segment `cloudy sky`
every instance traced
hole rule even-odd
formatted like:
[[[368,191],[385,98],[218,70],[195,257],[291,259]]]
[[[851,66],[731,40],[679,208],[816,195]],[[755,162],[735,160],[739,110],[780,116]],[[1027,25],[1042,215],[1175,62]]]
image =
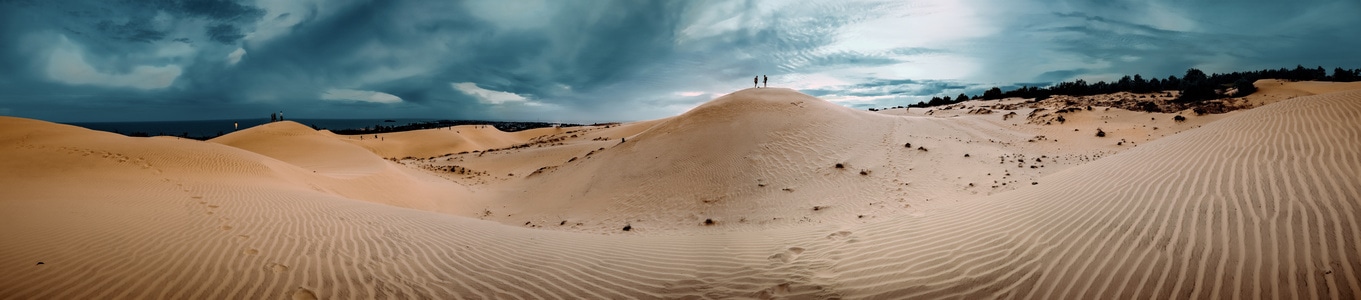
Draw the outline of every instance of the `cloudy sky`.
[[[849,1],[795,0],[707,1],[565,0],[390,1],[304,0],[0,0],[0,114],[58,121],[191,120],[260,117],[281,109],[294,118],[393,118],[402,117],[585,122],[641,120],[675,115],[720,95],[748,87],[753,76],[768,75],[772,86],[789,87],[855,108],[902,105],[938,95],[977,94],[992,86],[1039,85],[1073,79],[1112,80],[1125,73],[1161,77],[1182,74],[1188,66],[1214,72],[1305,66],[1361,68],[1361,2],[1353,0],[1137,0],[1086,1],[992,0]]]

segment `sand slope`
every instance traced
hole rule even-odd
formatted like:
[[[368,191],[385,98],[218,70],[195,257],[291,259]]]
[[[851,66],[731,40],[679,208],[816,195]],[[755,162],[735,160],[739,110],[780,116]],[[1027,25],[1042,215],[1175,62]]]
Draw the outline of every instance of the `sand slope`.
[[[1280,101],[1091,161],[1040,174],[1033,185],[866,220],[848,214],[766,228],[727,231],[694,224],[688,234],[650,234],[645,230],[604,235],[535,229],[362,201],[309,185],[347,179],[314,172],[282,153],[178,139],[125,137],[32,120],[0,117],[0,267],[0,298],[702,298],[1125,298],[1357,298],[1361,293],[1361,240],[1361,91],[1345,91]],[[627,191],[617,195],[646,195],[644,190],[628,190],[623,181],[660,181],[643,185],[672,193],[651,195],[656,203],[631,203],[609,192],[580,192],[623,216],[649,205],[684,209],[694,201],[665,202],[671,196],[713,188],[737,191],[727,202],[777,206],[780,199],[807,200],[799,192],[836,194],[860,187],[925,176],[888,167],[918,163],[951,173],[949,166],[996,163],[964,161],[961,151],[1022,151],[969,141],[1026,137],[977,122],[956,125],[950,118],[881,116],[822,106],[819,102],[774,89],[736,95],[761,107],[724,109],[751,104],[720,100],[644,130],[558,174],[522,179],[569,186],[571,170],[598,170],[579,181]],[[775,181],[766,187],[796,186],[791,195],[762,197],[753,179],[741,176],[708,181],[697,173],[736,176],[743,170]],[[899,162],[904,138],[948,145]],[[876,167],[870,175],[842,174],[825,165],[844,160],[853,168]],[[875,193],[828,196],[835,201],[852,202]],[[771,117],[791,114],[804,119],[775,123]],[[550,157],[527,150],[508,154]],[[978,136],[952,142],[959,133]],[[584,140],[571,151],[589,150]],[[823,141],[845,143],[813,148]],[[359,158],[348,151],[336,157]]]
[[[843,264],[848,286],[866,286],[857,292],[878,296],[1006,295],[1027,298],[1355,298],[1361,287],[1354,271],[1361,266],[1357,239],[1359,146],[1356,138],[1361,118],[1361,94],[1356,91],[1297,99],[1261,108],[1041,179],[1041,185],[994,197],[983,203],[960,206],[957,211],[940,217],[949,221],[906,221],[894,228],[909,228],[923,240],[937,241],[906,248],[873,250],[842,258],[855,263]],[[909,254],[918,261],[910,271],[889,275],[874,271],[903,257],[894,253]]]

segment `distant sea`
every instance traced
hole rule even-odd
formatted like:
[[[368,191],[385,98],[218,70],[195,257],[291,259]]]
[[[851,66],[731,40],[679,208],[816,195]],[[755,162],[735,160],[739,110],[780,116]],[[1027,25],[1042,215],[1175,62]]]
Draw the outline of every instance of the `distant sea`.
[[[255,119],[238,119],[216,120],[138,122],[84,122],[64,123],[96,130],[126,134],[145,133],[151,136],[165,135],[170,136],[211,137],[228,134],[236,130],[241,130],[267,123],[268,119],[259,118]],[[416,123],[436,121],[436,119],[388,119],[396,122],[384,122],[386,119],[288,119],[292,121],[321,129],[337,130],[344,129],[357,129],[379,125],[386,126],[398,126]],[[238,129],[233,127],[233,123],[239,123]]]

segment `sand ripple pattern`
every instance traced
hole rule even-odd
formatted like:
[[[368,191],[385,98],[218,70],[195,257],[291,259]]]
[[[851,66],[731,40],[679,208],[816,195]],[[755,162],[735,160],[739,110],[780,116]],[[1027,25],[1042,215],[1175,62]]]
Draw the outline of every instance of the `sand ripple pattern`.
[[[836,298],[898,299],[909,298],[1137,299],[1196,298],[1255,299],[1361,298],[1361,244],[1361,92],[1344,92],[1282,101],[1040,179],[1040,184],[970,202],[921,217],[904,217],[858,225],[810,225],[755,233],[722,233],[691,236],[597,235],[537,230],[341,198],[290,185],[159,178],[154,182],[120,181],[89,173],[42,179],[45,184],[94,184],[99,189],[55,190],[45,193],[9,192],[0,203],[0,267],[0,299],[166,298],[443,298],[466,299]],[[80,213],[85,222],[52,222],[46,217]],[[4,191],[24,190],[12,179],[0,184]],[[54,154],[6,150],[40,159]]]

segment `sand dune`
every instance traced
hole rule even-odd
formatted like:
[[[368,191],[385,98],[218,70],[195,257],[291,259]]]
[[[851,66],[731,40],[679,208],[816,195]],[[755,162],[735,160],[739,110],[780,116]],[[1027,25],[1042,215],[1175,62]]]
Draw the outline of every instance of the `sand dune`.
[[[386,165],[385,161],[364,148],[345,143],[332,134],[323,133],[291,121],[266,124],[246,129],[216,138],[209,141],[254,152],[325,174],[337,176],[360,176],[381,171]]]
[[[372,152],[442,155],[439,150],[384,150],[289,123],[275,123],[205,142],[167,138],[133,138],[33,120],[0,117],[0,260],[0,298],[757,298],[1124,298],[1357,298],[1361,293],[1361,242],[1361,89],[1303,96],[1181,127],[1165,137],[1146,136],[1137,146],[1111,145],[1114,139],[1082,135],[1030,142],[1038,132],[1083,131],[1104,115],[1081,115],[1074,125],[1026,126],[995,116],[899,116],[850,110],[787,89],[742,90],[670,119],[611,127],[569,128],[516,135],[510,142],[563,134],[565,138],[538,146],[392,163]],[[412,167],[453,164],[510,172],[448,181],[450,174]],[[493,222],[459,216],[491,207]],[[549,163],[557,167],[533,176],[522,172]],[[595,234],[628,223],[637,229]],[[705,218],[720,219],[716,226],[699,224]],[[995,189],[992,181],[1012,183]]]

